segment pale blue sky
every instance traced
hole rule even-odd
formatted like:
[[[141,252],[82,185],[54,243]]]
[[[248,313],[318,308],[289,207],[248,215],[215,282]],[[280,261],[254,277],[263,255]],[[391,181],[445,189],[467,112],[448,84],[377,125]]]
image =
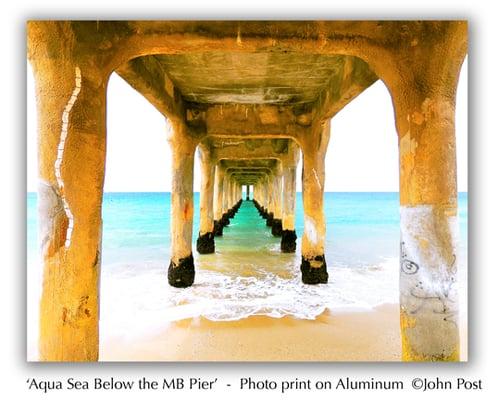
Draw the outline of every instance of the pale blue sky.
[[[398,153],[393,111],[390,95],[382,82],[378,81],[354,100],[331,120],[331,136],[326,161],[325,191],[398,191]],[[109,80],[107,106],[108,136],[105,187],[105,191],[171,191],[170,152],[166,139],[167,125],[163,116],[148,102],[117,75],[113,74]],[[458,184],[459,191],[467,191],[467,61],[465,61],[461,73],[457,96],[456,127],[457,142]],[[31,69],[28,64],[27,84],[28,118],[28,191],[36,191],[37,183],[36,154],[36,117],[34,84]],[[194,185],[194,190],[199,191],[199,170],[196,162]],[[298,170],[298,190],[301,190],[300,179],[301,169],[299,165]]]

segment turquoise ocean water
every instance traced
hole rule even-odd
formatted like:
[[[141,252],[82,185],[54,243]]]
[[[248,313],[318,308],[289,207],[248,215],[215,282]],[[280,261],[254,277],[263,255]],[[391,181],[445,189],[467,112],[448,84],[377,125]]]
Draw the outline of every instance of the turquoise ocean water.
[[[325,212],[327,220],[326,255],[330,278],[329,285],[310,286],[301,284],[299,274],[300,238],[296,255],[281,254],[279,250],[280,238],[274,238],[251,202],[245,202],[221,238],[216,240],[216,253],[211,255],[198,255],[195,250],[199,218],[199,194],[195,193],[195,205],[193,246],[197,272],[195,285],[187,290],[168,287],[166,275],[169,262],[170,230],[170,193],[105,193],[103,205],[103,233],[101,291],[101,334],[103,338],[117,336],[123,337],[149,333],[173,320],[201,315],[214,320],[233,320],[257,314],[277,317],[292,315],[298,318],[313,318],[325,309],[355,308],[363,309],[387,302],[396,302],[398,294],[399,210],[398,193],[325,193]],[[36,325],[38,301],[41,284],[41,271],[38,260],[36,194],[29,192],[27,213],[28,283],[28,324]],[[467,193],[459,193],[459,219],[460,233],[459,260],[462,270],[466,268],[467,246]],[[303,231],[302,198],[298,192],[296,202],[296,229],[299,239]]]

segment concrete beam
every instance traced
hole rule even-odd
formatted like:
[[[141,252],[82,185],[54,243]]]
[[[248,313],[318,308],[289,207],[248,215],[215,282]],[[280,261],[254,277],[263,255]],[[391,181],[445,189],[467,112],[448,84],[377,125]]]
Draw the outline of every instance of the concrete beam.
[[[116,70],[117,74],[148,100],[161,114],[170,119],[180,118],[184,113],[184,107],[181,95],[167,75],[162,66],[156,59],[155,56],[147,56],[133,59],[122,65]]]
[[[299,107],[283,106],[260,104],[229,104],[227,105],[211,105],[204,111],[204,115],[207,135],[218,137],[224,137],[231,138],[235,137],[254,138],[294,138],[303,133],[312,121],[305,120],[301,121],[299,117],[302,112],[303,108]]]
[[[239,162],[245,161],[268,160],[278,160],[284,162],[290,162],[296,158],[296,143],[288,139],[268,139],[236,140],[232,137],[228,140],[217,140],[213,141],[214,150],[213,148],[214,157],[217,161],[226,160],[239,160]]]
[[[313,105],[313,109],[317,110],[315,119],[322,121],[333,117],[350,102],[372,84],[379,79],[375,74],[362,59],[355,57],[348,57],[343,59],[341,66],[341,74],[332,75],[328,85],[321,93]]]

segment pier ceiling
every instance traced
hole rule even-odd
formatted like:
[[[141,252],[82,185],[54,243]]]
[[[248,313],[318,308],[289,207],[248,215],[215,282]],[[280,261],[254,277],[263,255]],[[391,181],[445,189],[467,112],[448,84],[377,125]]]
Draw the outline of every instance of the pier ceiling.
[[[212,134],[220,133],[216,126],[220,119],[237,135],[246,135],[250,133],[236,125],[242,123],[260,133],[275,134],[275,129],[263,129],[268,126],[277,127],[281,134],[288,133],[291,138],[295,134],[286,128],[290,124],[307,127],[314,119],[330,118],[348,103],[378,79],[366,62],[354,56],[313,54],[270,50],[266,49],[258,52],[197,52],[169,55],[164,54],[143,56],[131,60],[117,70],[118,74],[142,94],[166,116],[183,114],[190,124]],[[231,131],[221,130],[226,135]],[[210,123],[214,127],[209,131]]]
[[[380,26],[372,24],[373,31],[360,24],[346,25],[335,20],[319,23],[307,21],[254,23],[233,21],[220,22],[214,31],[211,23],[131,21],[124,27],[117,26],[118,34],[105,40],[115,57],[110,64],[114,63],[116,72],[132,86],[141,93],[168,118],[185,117],[195,126],[197,133],[207,131],[212,134],[225,134],[214,127],[209,129],[209,117],[213,114],[221,114],[226,125],[242,121],[256,133],[275,134],[275,129],[265,130],[260,125],[278,125],[277,129],[291,137],[297,134],[290,129],[283,129],[291,123],[308,127],[312,121],[331,117],[378,79],[370,64],[373,50],[390,36],[376,37],[379,43],[369,42],[368,37],[374,31],[379,32]],[[112,31],[112,23],[106,22],[99,27],[99,33],[107,30]],[[232,133],[236,135],[249,135],[248,130],[234,129]],[[236,106],[225,111],[226,106]]]
[[[180,91],[184,99],[189,102],[211,104],[277,104],[288,105],[316,102],[321,92],[329,87],[332,81],[339,90],[345,74],[353,72],[359,80],[367,81],[372,78],[372,73],[365,62],[355,57],[336,55],[306,54],[295,51],[276,51],[269,48],[256,52],[225,52],[221,51],[196,53],[187,53],[176,55],[153,55],[162,67],[165,72]]]

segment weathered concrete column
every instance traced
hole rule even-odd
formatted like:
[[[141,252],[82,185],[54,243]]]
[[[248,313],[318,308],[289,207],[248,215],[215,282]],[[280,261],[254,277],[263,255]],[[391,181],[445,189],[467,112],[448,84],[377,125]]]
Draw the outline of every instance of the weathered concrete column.
[[[271,227],[273,223],[274,213],[275,202],[274,195],[274,183],[275,175],[272,171],[272,173],[268,175],[267,188],[267,214],[266,225],[270,227]]]
[[[226,172],[224,167],[219,163],[216,165],[215,172],[214,199],[214,232],[215,236],[222,236],[223,232],[223,190],[225,175]]]
[[[170,121],[173,129],[169,140],[172,156],[172,182],[171,205],[171,260],[168,272],[168,280],[170,285],[176,287],[187,287],[193,284],[195,275],[194,262],[192,254],[193,198],[193,172],[195,148],[197,144],[188,133],[188,129],[183,121]]]
[[[223,205],[222,207],[223,213],[221,221],[222,221],[222,225],[225,227],[230,224],[230,220],[228,215],[228,211],[230,207],[229,191],[230,181],[230,177],[228,173],[225,173],[223,181]]]
[[[236,183],[232,177],[230,181],[230,209],[232,209],[235,205],[236,201],[235,198],[236,196],[235,191]]]
[[[285,253],[295,252],[297,236],[295,230],[295,208],[296,186],[296,167],[300,158],[300,152],[299,148],[295,142],[289,142],[289,158],[283,162],[283,196],[282,219],[282,228],[281,251]]]
[[[246,187],[246,199],[247,201],[250,200],[250,189],[249,191],[250,186],[248,185],[244,186]]]
[[[261,215],[261,204],[259,200],[259,194],[258,196],[259,190],[259,181],[253,185],[253,196],[252,201],[256,208],[257,208],[259,215]]]
[[[213,201],[215,173],[215,164],[210,149],[207,145],[200,144],[198,148],[200,159],[201,178],[200,199],[200,227],[199,236],[197,240],[197,251],[202,254],[214,253],[215,249],[214,232]]]
[[[239,182],[235,182],[235,202],[238,210],[240,204],[238,203],[241,201],[242,197],[242,188]]]
[[[99,349],[99,283],[100,275],[102,220],[101,216],[106,146],[106,90],[108,74],[100,72],[93,60],[82,60],[72,54],[73,47],[68,45],[72,39],[71,33],[60,31],[56,23],[30,23],[28,27],[28,56],[33,68],[36,87],[38,126],[39,182],[38,191],[39,242],[43,267],[43,285],[40,303],[39,356],[40,361],[97,361]]]
[[[282,171],[281,162],[276,170],[272,188],[273,190],[273,196],[274,212],[272,224],[272,236],[281,236],[282,234],[282,179]]]
[[[235,197],[234,193],[234,189],[235,183],[232,174],[229,174],[228,189],[228,214],[229,218],[233,218],[234,208],[234,197]]]
[[[239,189],[238,182],[234,179],[236,178],[232,178],[232,218],[238,210],[238,202],[239,198],[238,193],[238,187]]]
[[[455,94],[463,55],[457,56],[452,45],[458,42],[453,38],[442,54],[427,54],[428,65],[416,72],[414,80],[406,79],[392,91],[396,114],[396,123],[399,139],[400,181],[400,222],[401,226],[400,267],[400,300],[402,348],[402,358],[406,361],[459,361],[459,309],[457,274],[458,266],[458,225],[455,130]]]
[[[268,218],[270,203],[270,195],[269,186],[270,176],[268,173],[264,178],[262,184],[262,194],[263,208],[264,212],[263,216],[265,219]]]
[[[230,183],[228,174],[226,174],[224,178],[223,185],[223,208],[222,206],[223,213],[225,215],[229,208],[229,200],[228,195],[229,191],[228,188]]]
[[[227,199],[228,197],[227,204],[227,210],[228,218],[233,218],[234,214],[234,208],[233,210],[234,204],[234,182],[231,174],[229,174],[228,184]]]
[[[225,197],[224,204],[224,211],[227,215],[228,218],[229,216],[229,212],[231,208],[232,202],[232,186],[231,173],[227,174],[225,178],[226,182],[224,197]]]
[[[295,209],[296,187],[296,166],[288,165],[283,167],[283,199],[282,222],[282,233],[281,248],[282,252],[288,253],[295,252],[296,248],[296,242],[297,236],[295,230]]]
[[[304,216],[304,232],[302,240],[302,258],[301,269],[303,282],[309,284],[327,283],[328,275],[325,257],[325,242],[326,224],[323,203],[323,198],[325,174],[325,157],[330,135],[330,119],[321,124],[311,128],[311,132],[302,139],[301,146],[303,153],[303,168],[302,181]]]

